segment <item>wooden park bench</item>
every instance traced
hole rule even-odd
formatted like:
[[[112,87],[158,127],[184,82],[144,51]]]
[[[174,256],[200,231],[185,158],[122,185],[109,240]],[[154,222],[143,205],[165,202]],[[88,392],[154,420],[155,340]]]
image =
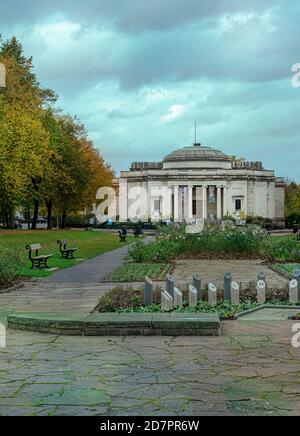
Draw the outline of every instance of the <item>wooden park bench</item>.
[[[66,240],[58,240],[57,242],[59,245],[59,249],[63,260],[64,259],[74,259],[74,253],[79,249],[75,248],[67,248],[68,241]]]
[[[142,234],[142,230],[141,227],[137,226],[138,227],[135,227],[133,232],[135,237],[136,238],[140,238],[138,237]]]
[[[126,242],[127,233],[125,233],[121,230],[119,230],[120,243],[121,242]]]
[[[53,254],[47,255],[39,255],[39,251],[41,250],[41,244],[32,244],[26,246],[26,249],[29,250],[29,258],[32,264],[31,269],[33,269],[36,267],[40,269],[43,268],[48,268],[48,264],[47,263],[49,259],[53,256]]]

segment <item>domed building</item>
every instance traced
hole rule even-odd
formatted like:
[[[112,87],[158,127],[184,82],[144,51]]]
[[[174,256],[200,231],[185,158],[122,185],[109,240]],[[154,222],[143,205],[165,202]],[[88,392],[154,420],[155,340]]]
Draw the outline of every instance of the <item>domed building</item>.
[[[216,149],[197,143],[193,145],[177,149],[165,157],[162,162],[133,162],[129,171],[122,171],[120,179],[120,194],[119,213],[123,219],[127,217],[130,206],[134,204],[138,190],[142,191],[142,204],[139,218],[144,219],[154,215],[160,219],[171,219],[175,221],[215,218],[221,219],[227,216],[242,218],[250,215],[259,216],[281,222],[284,218],[284,180],[275,176],[274,171],[265,169],[261,162],[248,162],[242,159],[238,160]]]

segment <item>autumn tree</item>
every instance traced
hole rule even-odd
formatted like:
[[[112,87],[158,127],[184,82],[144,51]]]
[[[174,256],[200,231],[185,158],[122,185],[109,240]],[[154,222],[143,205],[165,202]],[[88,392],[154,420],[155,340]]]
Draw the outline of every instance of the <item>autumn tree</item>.
[[[17,205],[32,199],[34,182],[40,177],[43,170],[43,163],[47,157],[47,153],[49,137],[42,124],[43,104],[51,93],[41,90],[32,71],[32,59],[26,59],[22,54],[22,45],[14,37],[10,41],[2,42],[0,49],[0,62],[6,66],[6,87],[0,89],[0,199],[2,212],[6,225],[13,226],[14,212]]]
[[[97,190],[104,185],[111,186],[115,175],[89,139],[84,126],[73,117],[65,115],[52,107],[57,97],[52,91],[41,87],[33,71],[32,59],[24,57],[21,43],[14,37],[7,41],[0,40],[0,62],[4,64],[6,69],[6,87],[0,90],[0,208],[6,225],[12,225],[16,207],[22,205],[34,208],[32,229],[36,228],[40,207],[45,205],[47,209],[48,227],[51,228],[53,209],[62,216],[62,226],[64,226],[67,214],[71,212],[77,212],[92,206],[95,200]]]

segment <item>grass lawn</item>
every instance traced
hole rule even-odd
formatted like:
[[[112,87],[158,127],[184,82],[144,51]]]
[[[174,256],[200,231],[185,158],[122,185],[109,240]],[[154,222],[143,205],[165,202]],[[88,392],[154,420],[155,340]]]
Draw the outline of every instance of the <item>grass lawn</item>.
[[[108,276],[108,280],[115,282],[143,281],[146,276],[153,280],[164,280],[167,273],[171,272],[172,268],[172,264],[162,263],[157,264],[137,263],[129,263],[123,266]]]
[[[289,275],[290,278],[292,278],[293,272],[294,270],[299,269],[300,269],[300,264],[298,263],[287,263],[283,264],[276,264],[272,266],[279,272]]]
[[[22,277],[45,277],[53,274],[46,270],[31,270],[31,263],[28,257],[28,252],[25,248],[27,244],[41,243],[42,247],[41,254],[55,254],[49,261],[49,268],[68,268],[79,263],[75,260],[63,260],[60,255],[57,240],[62,239],[68,239],[70,247],[76,247],[79,249],[75,254],[75,258],[82,259],[91,258],[106,252],[120,247],[124,245],[119,242],[119,235],[97,231],[67,230],[53,230],[21,231],[0,231],[0,249],[12,249],[19,252],[25,264],[21,266],[19,275]],[[128,243],[133,242],[133,237],[129,236],[127,239]]]

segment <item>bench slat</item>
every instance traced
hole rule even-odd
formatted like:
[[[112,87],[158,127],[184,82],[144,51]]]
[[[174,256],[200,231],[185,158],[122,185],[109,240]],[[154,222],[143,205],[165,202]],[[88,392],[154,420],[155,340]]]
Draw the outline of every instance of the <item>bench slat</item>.
[[[29,245],[29,246],[32,251],[36,250],[40,250],[41,248],[41,244],[31,244],[33,245]]]

